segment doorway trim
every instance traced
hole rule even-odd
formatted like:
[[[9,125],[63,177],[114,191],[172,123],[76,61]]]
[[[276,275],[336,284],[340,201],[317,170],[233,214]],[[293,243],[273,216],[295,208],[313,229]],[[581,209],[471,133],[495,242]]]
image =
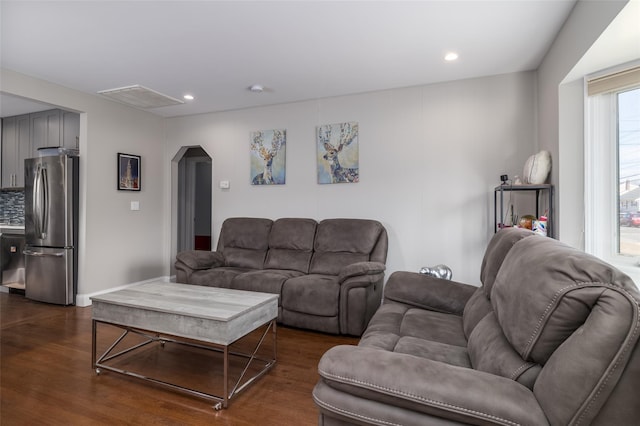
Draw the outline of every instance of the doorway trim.
[[[178,247],[189,247],[193,248],[194,240],[193,236],[195,231],[193,220],[182,220],[182,217],[193,217],[193,213],[195,196],[195,182],[196,164],[207,161],[211,163],[212,170],[211,179],[211,197],[212,211],[211,216],[213,216],[213,169],[214,163],[213,158],[207,150],[200,145],[181,146],[171,161],[171,237],[170,260],[169,258],[171,276],[175,276],[175,259],[178,252]],[[192,148],[198,148],[203,150],[208,157],[184,157],[187,151]],[[185,167],[180,167],[180,163],[183,158],[187,161],[184,162]],[[191,234],[191,241],[184,240]],[[184,206],[185,210],[181,212],[180,206]],[[209,217],[212,224],[213,222],[213,217]],[[183,241],[178,241],[181,236]]]

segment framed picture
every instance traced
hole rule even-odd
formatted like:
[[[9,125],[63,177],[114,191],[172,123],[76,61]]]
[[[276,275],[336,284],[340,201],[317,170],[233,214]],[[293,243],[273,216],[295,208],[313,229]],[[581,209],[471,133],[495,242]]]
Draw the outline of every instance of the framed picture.
[[[359,142],[358,138],[359,126],[357,122],[343,122],[345,123],[327,124],[316,127],[317,165],[317,180],[319,184],[352,183],[359,182]]]
[[[117,171],[118,179],[117,188],[118,190],[137,191],[141,191],[141,157],[137,155],[133,155],[121,153],[117,153]]]
[[[271,130],[267,130],[251,132],[250,139],[250,180],[252,185],[280,185],[285,184],[286,176],[286,129],[275,129]]]

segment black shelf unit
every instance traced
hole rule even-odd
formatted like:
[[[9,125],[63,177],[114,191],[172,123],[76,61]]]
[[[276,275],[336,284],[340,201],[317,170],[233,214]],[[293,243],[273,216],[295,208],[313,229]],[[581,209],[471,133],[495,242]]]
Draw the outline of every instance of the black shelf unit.
[[[548,197],[547,234],[547,236],[554,238],[554,218],[553,199],[554,187],[550,184],[532,184],[512,185],[503,184],[494,188],[494,232],[497,232],[499,225],[504,218],[504,191],[535,191],[536,201],[536,217],[540,217],[540,195],[546,193]],[[500,202],[499,206],[500,216],[498,216],[498,193]]]

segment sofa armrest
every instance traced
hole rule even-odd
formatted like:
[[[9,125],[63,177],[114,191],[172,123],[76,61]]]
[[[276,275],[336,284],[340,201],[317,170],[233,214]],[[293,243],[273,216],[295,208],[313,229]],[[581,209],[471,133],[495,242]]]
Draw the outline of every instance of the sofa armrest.
[[[179,252],[176,257],[176,269],[181,264],[191,270],[197,270],[208,269],[223,266],[225,262],[222,253],[217,252],[194,250]]]
[[[428,275],[403,271],[396,271],[389,278],[384,291],[384,299],[439,312],[461,315],[467,302],[473,293],[478,290],[478,287],[453,281],[436,278]]]
[[[383,263],[377,262],[365,261],[351,264],[344,267],[340,272],[338,276],[338,282],[341,284],[348,279],[352,277],[367,275],[377,275],[385,272],[386,267]]]
[[[322,381],[335,392],[314,392],[314,400],[323,409],[344,415],[353,411],[357,416],[375,417],[373,413],[365,413],[367,405],[357,406],[341,404],[340,395],[355,395],[361,399],[392,407],[399,407],[432,416],[448,419],[461,423],[513,425],[517,424],[548,425],[547,420],[533,393],[526,387],[510,379],[467,368],[455,366],[407,354],[390,352],[373,348],[343,345],[332,348],[323,355],[318,368]]]

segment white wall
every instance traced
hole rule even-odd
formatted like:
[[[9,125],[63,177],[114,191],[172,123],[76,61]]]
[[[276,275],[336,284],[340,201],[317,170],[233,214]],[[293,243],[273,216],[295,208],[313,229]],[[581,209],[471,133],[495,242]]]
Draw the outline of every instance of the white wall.
[[[88,295],[111,288],[166,275],[168,271],[165,248],[168,231],[164,225],[165,185],[163,164],[164,158],[163,143],[164,135],[162,118],[106,100],[69,89],[3,69],[0,74],[3,92],[52,104],[81,113],[80,157],[80,235],[78,304],[88,304]],[[116,156],[118,152],[142,155],[142,190],[138,192],[117,191]],[[130,201],[140,201],[140,211],[130,211]]]
[[[216,240],[223,219],[234,216],[331,218],[336,217],[372,218],[383,222],[389,234],[388,274],[396,270],[418,270],[421,266],[445,263],[454,270],[454,279],[478,284],[482,255],[493,230],[493,189],[499,181],[499,174],[519,175],[527,157],[535,151],[536,107],[535,73],[527,72],[274,106],[167,119],[166,173],[171,174],[170,161],[182,146],[201,145],[214,159],[212,231]],[[360,128],[360,182],[355,184],[320,185],[316,183],[315,126],[344,121],[358,121]],[[281,186],[250,186],[249,155],[249,135],[252,130],[287,128],[286,184]],[[230,190],[221,190],[218,185],[219,180],[230,180]],[[175,241],[167,240],[172,247],[168,262],[175,257]],[[167,200],[166,212],[173,210]]]
[[[583,115],[583,98],[580,87],[573,81],[568,82],[561,95],[560,85],[627,3],[627,1],[587,1],[581,0],[576,5],[538,69],[538,109],[539,117],[538,128],[540,148],[550,150],[554,163],[552,170],[551,183],[556,184],[556,211],[558,219],[559,239],[578,248],[584,248],[584,196]]]

